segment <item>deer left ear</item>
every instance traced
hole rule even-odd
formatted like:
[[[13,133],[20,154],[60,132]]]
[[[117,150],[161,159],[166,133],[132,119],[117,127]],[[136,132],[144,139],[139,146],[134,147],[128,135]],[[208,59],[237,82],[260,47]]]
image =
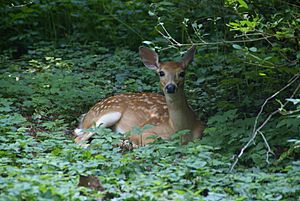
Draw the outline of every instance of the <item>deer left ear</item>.
[[[196,51],[196,46],[194,45],[189,49],[188,49],[184,56],[182,58],[180,62],[183,64],[184,68],[186,68],[193,59]]]

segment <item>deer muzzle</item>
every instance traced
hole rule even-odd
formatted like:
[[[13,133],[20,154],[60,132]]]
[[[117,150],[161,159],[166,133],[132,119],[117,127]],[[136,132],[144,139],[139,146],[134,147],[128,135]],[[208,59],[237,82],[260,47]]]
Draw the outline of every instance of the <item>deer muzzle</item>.
[[[174,93],[175,93],[176,87],[174,84],[168,84],[165,88],[166,92],[171,94]]]

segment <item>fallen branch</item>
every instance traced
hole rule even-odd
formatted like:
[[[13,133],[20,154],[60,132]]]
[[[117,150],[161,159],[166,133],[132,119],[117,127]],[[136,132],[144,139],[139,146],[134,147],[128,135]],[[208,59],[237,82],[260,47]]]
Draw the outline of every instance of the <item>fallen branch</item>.
[[[289,80],[287,85],[286,85],[278,91],[276,92],[271,96],[267,98],[261,107],[259,112],[257,116],[256,117],[255,122],[253,128],[252,136],[245,146],[243,146],[238,155],[234,157],[236,159],[233,163],[230,168],[230,172],[232,172],[237,163],[244,153],[247,148],[252,144],[257,135],[257,134],[261,134],[263,138],[265,144],[268,149],[267,156],[267,163],[269,163],[269,153],[272,153],[271,149],[266,139],[262,133],[261,130],[269,121],[272,117],[274,115],[280,112],[282,108],[286,106],[289,102],[290,101],[287,101],[278,109],[272,112],[266,119],[259,127],[257,127],[258,121],[264,109],[264,108],[269,101],[275,97],[281,92],[288,88],[290,86],[297,80],[299,79],[300,75],[300,73],[298,73]],[[299,84],[294,91],[290,98],[293,98],[299,89],[300,88],[300,84]]]

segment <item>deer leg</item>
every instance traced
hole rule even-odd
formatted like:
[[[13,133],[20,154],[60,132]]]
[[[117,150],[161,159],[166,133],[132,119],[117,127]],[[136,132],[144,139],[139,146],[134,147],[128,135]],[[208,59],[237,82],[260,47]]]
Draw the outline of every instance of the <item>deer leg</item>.
[[[154,139],[156,138],[150,138],[150,136],[157,136],[157,134],[153,132],[143,132],[142,134],[138,135],[131,135],[129,138],[130,141],[135,145],[139,146],[143,146],[156,140]]]

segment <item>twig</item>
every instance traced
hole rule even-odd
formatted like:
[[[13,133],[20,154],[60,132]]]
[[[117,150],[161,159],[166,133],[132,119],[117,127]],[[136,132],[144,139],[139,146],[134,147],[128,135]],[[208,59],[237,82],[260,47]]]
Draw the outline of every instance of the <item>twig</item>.
[[[264,37],[248,39],[244,40],[226,40],[214,42],[207,42],[203,40],[200,40],[203,42],[197,43],[193,43],[193,45],[198,45],[196,46],[205,45],[215,45],[226,44],[241,43],[258,41],[262,40],[266,40],[275,36],[262,36]],[[178,47],[187,46],[191,46],[191,44],[189,43],[180,43],[173,38],[169,33],[162,22],[158,22],[160,23],[158,25],[162,28],[165,33],[164,33],[161,31],[156,27],[157,32],[170,42],[173,45]]]
[[[264,68],[274,69],[275,68],[279,66],[276,65],[270,66],[257,63],[255,63],[244,61],[240,61],[242,62],[249,65],[258,66]]]
[[[252,143],[256,137],[258,133],[262,133],[261,132],[260,130],[268,123],[272,116],[280,112],[280,109],[278,109],[272,112],[261,125],[257,128],[257,126],[258,120],[262,113],[266,104],[268,103],[268,101],[272,99],[276,96],[281,92],[290,86],[297,80],[299,79],[300,75],[300,73],[299,73],[295,75],[289,80],[287,85],[286,85],[278,91],[271,96],[267,98],[261,107],[261,108],[255,120],[254,126],[253,129],[252,136],[245,146],[243,146],[239,153],[235,158],[235,160],[231,166],[229,171],[232,172],[237,163],[245,151]],[[293,98],[299,89],[300,88],[300,84],[299,84],[294,91],[290,97],[291,98]],[[289,101],[287,101],[282,105],[281,109],[282,108],[287,105]],[[269,147],[269,145],[263,135],[263,138],[265,141],[266,146]],[[267,153],[267,161],[269,156],[268,154],[273,152],[268,152]],[[268,148],[268,151],[272,149],[270,149]]]
[[[260,33],[262,37],[264,37],[267,42],[273,47],[274,47],[274,45],[262,32],[258,31],[259,35]],[[283,51],[279,51],[279,54],[285,59],[290,62],[292,62],[286,55],[281,52]]]
[[[181,45],[181,43],[177,42],[169,33],[162,22],[159,22],[158,25],[163,29],[164,33],[162,33],[156,26],[156,29],[158,32],[159,33],[165,38],[168,40],[169,40],[170,43],[173,44],[175,43],[175,45],[180,47]]]
[[[160,34],[166,39],[170,42],[169,43],[173,44],[173,43],[170,39],[170,38],[166,36],[156,27],[155,26],[156,31]]]
[[[267,164],[270,164],[269,159],[269,155],[270,153],[274,155],[275,155],[273,151],[271,149],[268,143],[268,142],[265,137],[263,133],[264,132],[259,131],[259,133],[262,137],[267,148],[266,159]]]
[[[285,115],[289,115],[300,112],[300,109],[295,109],[297,110],[289,111],[280,111],[280,114]]]
[[[284,3],[289,5],[292,6],[300,8],[300,6],[296,4],[290,3],[286,1],[282,0],[278,0],[282,3]]]

